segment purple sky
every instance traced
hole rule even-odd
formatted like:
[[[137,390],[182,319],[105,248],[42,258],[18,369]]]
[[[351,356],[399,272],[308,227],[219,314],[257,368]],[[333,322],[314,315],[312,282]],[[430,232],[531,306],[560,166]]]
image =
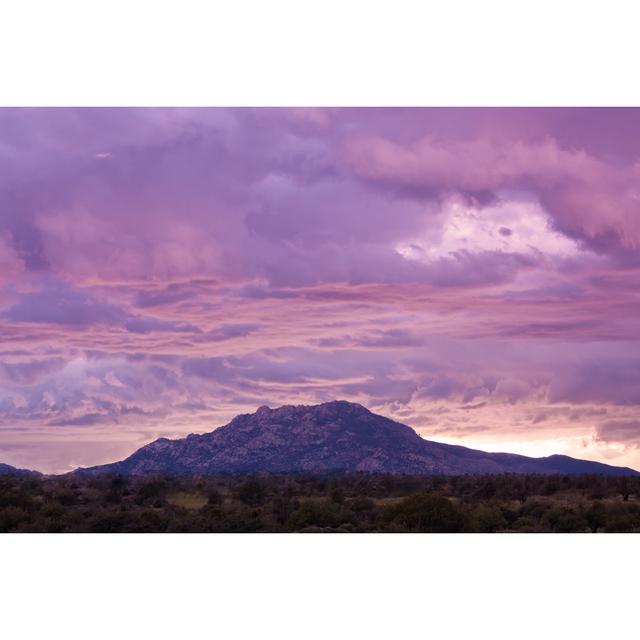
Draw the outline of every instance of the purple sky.
[[[262,404],[273,406],[347,399],[407,423],[429,438],[476,447],[538,455],[561,453],[640,468],[640,109],[0,109],[0,461],[50,472],[120,459],[151,439],[206,431]]]

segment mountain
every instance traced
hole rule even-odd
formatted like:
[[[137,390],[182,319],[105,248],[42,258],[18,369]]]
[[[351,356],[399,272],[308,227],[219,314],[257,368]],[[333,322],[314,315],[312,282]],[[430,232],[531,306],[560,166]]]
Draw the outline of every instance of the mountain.
[[[343,401],[336,401],[314,406],[284,406],[274,410],[263,406],[254,413],[239,415],[228,424],[210,433],[173,440],[161,438],[143,447],[123,461],[83,470],[94,473],[107,472],[128,475],[163,473],[185,475],[297,472],[321,473],[339,471],[356,471],[398,474],[443,474],[524,473],[559,474],[639,475],[635,470],[557,455],[543,458],[536,458],[504,453],[491,453],[424,440],[410,427],[373,413],[360,405]]]
[[[260,407],[255,413],[239,415],[229,423],[209,433],[173,440],[161,438],[141,448],[123,461],[79,470],[73,473],[112,473],[126,475],[161,474],[191,475],[296,472],[321,473],[339,471],[377,472],[395,474],[497,474],[507,473],[640,475],[631,469],[557,455],[541,458],[532,458],[508,453],[491,453],[424,440],[410,427],[371,412],[361,405],[341,400],[312,406],[285,406],[275,409]]]
[[[39,475],[38,472],[25,469],[20,469],[4,463],[0,463],[0,475],[21,475],[21,476],[34,474]]]

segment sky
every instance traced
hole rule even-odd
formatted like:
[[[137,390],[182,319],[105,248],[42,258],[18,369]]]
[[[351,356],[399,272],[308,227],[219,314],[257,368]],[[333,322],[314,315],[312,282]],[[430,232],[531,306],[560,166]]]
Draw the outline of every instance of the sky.
[[[640,468],[640,109],[193,109],[0,109],[0,462],[52,473],[121,459],[152,439],[206,432],[262,405],[308,404],[346,398],[413,427],[426,438],[483,449],[539,456],[557,453]]]

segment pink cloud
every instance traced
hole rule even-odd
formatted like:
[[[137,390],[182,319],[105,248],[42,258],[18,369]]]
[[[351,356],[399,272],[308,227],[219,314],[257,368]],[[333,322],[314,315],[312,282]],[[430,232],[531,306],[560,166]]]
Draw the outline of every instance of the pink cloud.
[[[607,163],[581,150],[562,149],[554,139],[547,138],[536,143],[524,143],[519,140],[500,141],[487,138],[479,138],[466,141],[439,141],[429,136],[408,145],[402,145],[377,136],[348,140],[345,147],[346,161],[356,174],[367,180],[415,197],[430,198],[441,197],[449,193],[461,193],[476,201],[490,201],[498,197],[503,189],[527,190],[538,197],[562,232],[585,241],[592,247],[604,249],[612,244],[627,250],[638,249],[640,241],[640,224],[637,219],[640,208],[640,165],[634,164],[621,166]]]
[[[640,400],[638,267],[640,170],[640,110],[419,109],[0,109],[0,460],[49,470],[116,459],[152,438],[208,430],[258,406],[348,398],[409,423],[428,436],[496,448],[505,443],[530,453],[574,452],[587,441],[586,456],[618,456],[620,464],[637,464],[633,420]]]

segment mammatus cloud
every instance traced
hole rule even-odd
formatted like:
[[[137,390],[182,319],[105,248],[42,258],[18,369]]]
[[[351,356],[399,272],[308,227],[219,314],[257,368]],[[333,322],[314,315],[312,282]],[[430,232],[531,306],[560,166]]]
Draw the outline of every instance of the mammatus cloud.
[[[428,437],[480,447],[542,455],[561,452],[639,467],[637,410],[640,403],[640,301],[638,294],[640,223],[640,110],[332,109],[0,109],[0,460],[50,471],[114,460],[156,437],[206,431],[262,404],[311,403],[345,397],[410,424]]]

